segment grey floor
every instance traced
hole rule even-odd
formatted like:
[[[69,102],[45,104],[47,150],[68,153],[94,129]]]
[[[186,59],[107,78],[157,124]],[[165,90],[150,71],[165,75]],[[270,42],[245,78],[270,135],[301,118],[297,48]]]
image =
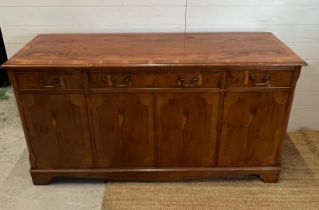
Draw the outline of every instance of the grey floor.
[[[73,210],[84,210],[88,209],[93,210],[101,208],[101,204],[105,187],[104,181],[90,180],[58,179],[50,185],[44,186],[34,186],[28,172],[29,168],[28,155],[24,137],[14,97],[11,89],[5,89],[6,97],[0,97],[0,210],[58,210],[62,209]]]

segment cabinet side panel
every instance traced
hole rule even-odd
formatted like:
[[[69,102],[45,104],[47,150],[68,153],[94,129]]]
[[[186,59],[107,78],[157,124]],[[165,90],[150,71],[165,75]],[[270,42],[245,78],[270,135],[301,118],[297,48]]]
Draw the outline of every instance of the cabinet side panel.
[[[29,159],[31,167],[32,168],[36,168],[36,160],[35,155],[30,142],[29,132],[28,131],[25,118],[23,114],[23,107],[21,103],[20,96],[18,90],[17,83],[13,69],[7,69],[8,75],[14,91],[15,97],[17,104],[23,128],[25,137],[26,139],[27,145],[29,152]]]

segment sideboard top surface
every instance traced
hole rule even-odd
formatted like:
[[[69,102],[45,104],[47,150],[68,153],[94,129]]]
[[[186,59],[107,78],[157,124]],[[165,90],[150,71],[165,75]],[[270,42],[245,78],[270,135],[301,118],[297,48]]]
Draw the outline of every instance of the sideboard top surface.
[[[271,33],[261,32],[251,32],[231,33],[146,33],[124,34],[42,34],[37,36],[29,43],[8,61],[4,65],[4,67],[33,67],[37,66],[42,67],[123,67],[154,66],[184,66],[188,67],[203,66],[292,66],[301,66],[307,64],[284,44]]]

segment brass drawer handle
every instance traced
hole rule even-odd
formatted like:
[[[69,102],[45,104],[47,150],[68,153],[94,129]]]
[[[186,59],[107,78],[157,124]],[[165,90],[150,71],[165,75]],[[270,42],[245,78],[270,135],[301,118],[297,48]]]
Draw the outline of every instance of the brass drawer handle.
[[[43,88],[55,88],[59,86],[60,84],[60,83],[59,79],[55,78],[50,82],[48,83],[46,82],[44,77],[42,77],[44,76],[40,77],[39,82],[39,86]]]
[[[258,83],[257,84],[257,79],[255,75],[251,75],[250,78],[250,79],[253,83],[253,86],[268,86],[271,78],[270,75],[266,74],[265,74],[262,80],[262,82]]]
[[[194,76],[189,84],[185,83],[185,77],[181,76],[178,77],[178,81],[179,81],[181,86],[184,87],[196,87],[199,80],[200,79],[196,76]]]
[[[127,76],[124,78],[122,83],[117,83],[117,78],[113,76],[111,78],[112,86],[115,87],[127,87],[131,85],[132,79],[131,81],[131,76]]]

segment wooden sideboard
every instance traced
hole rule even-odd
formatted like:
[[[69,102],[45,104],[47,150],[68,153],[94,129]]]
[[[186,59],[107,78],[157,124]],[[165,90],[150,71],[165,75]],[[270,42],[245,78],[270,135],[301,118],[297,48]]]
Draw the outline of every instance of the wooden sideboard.
[[[277,182],[280,172],[282,143],[285,135],[296,83],[302,66],[307,64],[270,33],[160,33],[156,34],[50,34],[37,36],[3,66],[8,72],[14,88],[28,147],[31,166],[31,173],[34,184],[47,184],[55,177],[83,177],[116,180],[165,180],[203,178],[232,175],[257,175],[265,182]]]

